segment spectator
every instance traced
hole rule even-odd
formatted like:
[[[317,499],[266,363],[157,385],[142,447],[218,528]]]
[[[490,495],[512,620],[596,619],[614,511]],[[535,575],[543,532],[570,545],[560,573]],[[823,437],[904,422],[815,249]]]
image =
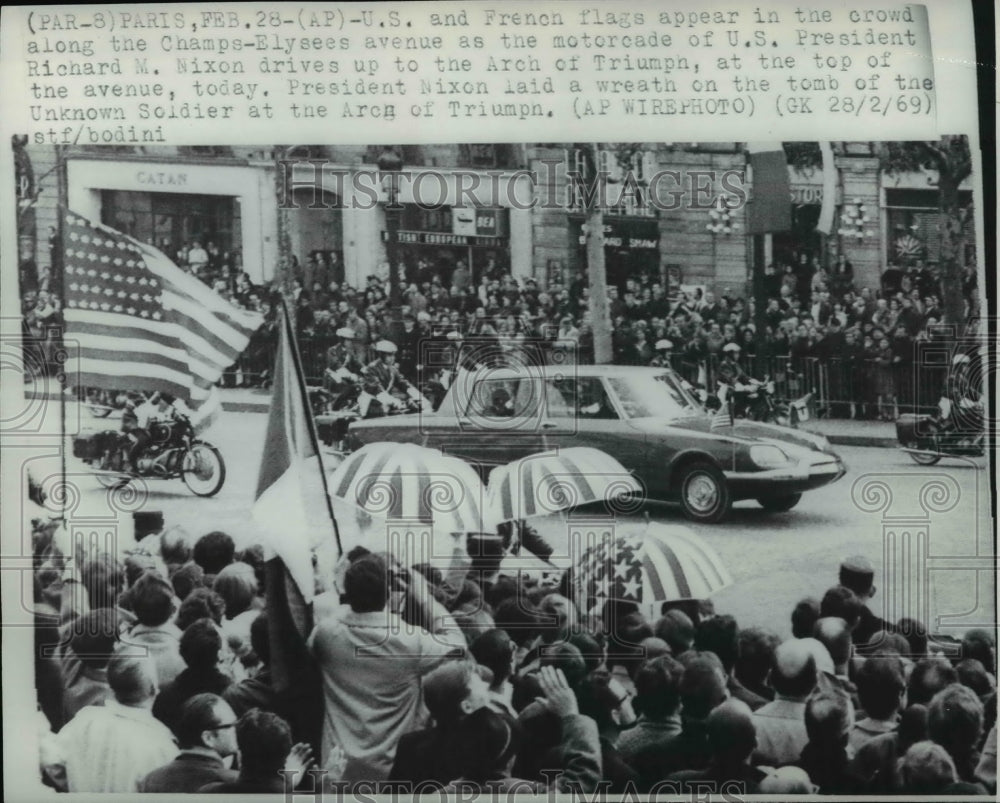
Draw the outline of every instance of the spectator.
[[[455,756],[461,748],[457,734],[461,721],[489,703],[489,687],[478,665],[467,661],[453,661],[436,668],[423,678],[423,700],[433,720],[433,727],[406,733],[400,739],[388,780],[408,782],[410,790],[419,784],[430,782],[446,784],[461,772]]]
[[[858,780],[862,794],[892,794],[900,789],[898,762],[913,744],[927,739],[927,707],[919,704],[909,706],[901,715],[898,728],[870,739],[858,750],[851,763],[851,775]]]
[[[213,588],[225,601],[225,612],[221,626],[223,633],[228,640],[230,648],[237,656],[243,656],[249,651],[250,629],[259,612],[254,606],[258,589],[256,576],[252,567],[248,563],[234,562],[221,569],[213,584]]]
[[[204,571],[206,585],[211,586],[216,575],[234,560],[235,546],[233,539],[226,533],[219,531],[213,531],[203,536],[195,543],[192,553],[193,559]]]
[[[635,677],[636,696],[634,705],[639,717],[635,724],[621,733],[618,739],[617,746],[623,760],[633,766],[640,777],[647,780],[642,787],[648,789],[658,772],[658,758],[671,739],[681,732],[680,705],[680,683],[685,668],[668,654],[645,661],[638,670]]]
[[[183,602],[195,588],[204,588],[204,571],[201,566],[193,561],[188,561],[175,569],[170,578],[176,598]]]
[[[180,654],[180,639],[183,632],[171,620],[175,614],[173,586],[157,574],[146,572],[136,583],[130,591],[130,602],[137,621],[122,641],[137,648],[148,651],[155,661],[161,690],[174,680],[185,667]]]
[[[240,762],[240,773],[235,781],[217,781],[206,785],[199,789],[200,793],[252,794],[258,793],[287,794],[286,772],[292,783],[299,773],[305,773],[313,764],[311,748],[305,744],[292,744],[291,732],[286,722],[274,713],[254,709],[241,716],[235,726],[236,740]]]
[[[674,657],[678,657],[693,646],[695,635],[695,628],[690,618],[683,612],[675,608],[664,613],[654,626],[654,635],[664,640],[670,647]]]
[[[804,718],[807,699],[816,687],[818,675],[815,659],[810,648],[801,641],[792,639],[783,643],[776,649],[769,682],[775,691],[775,699],[754,712],[754,721],[757,732],[757,757],[759,763],[775,766],[789,764],[797,760],[808,740]]]
[[[492,676],[488,694],[489,700],[488,705],[499,713],[503,713],[516,717],[512,704],[513,686],[510,679],[514,672],[515,662],[516,644],[504,630],[498,628],[487,631],[476,638],[470,645],[470,653],[477,663],[489,670]]]
[[[252,675],[227,687],[222,694],[224,698],[238,716],[253,708],[257,708],[283,714],[273,683],[270,659],[270,646],[267,614],[259,613],[251,625],[250,632],[250,645],[253,653],[259,661],[259,668]]]
[[[596,723],[599,733],[601,753],[602,779],[608,792],[622,795],[626,789],[635,788],[636,772],[623,758],[617,749],[617,741],[626,716],[624,712],[629,701],[628,696],[619,692],[610,683],[610,677],[607,673],[597,672],[587,676],[576,691],[580,714],[588,717]],[[561,744],[554,752],[559,758],[554,762],[557,766],[563,763]],[[631,717],[631,709],[629,704],[627,716]]]
[[[727,698],[726,677],[721,663],[714,654],[688,651],[680,659],[684,667],[680,685],[682,731],[668,743],[660,758],[660,769],[662,776],[682,770],[705,768],[711,759],[712,751],[708,738],[707,719],[712,710]]]
[[[880,734],[895,730],[898,725],[898,714],[905,698],[906,685],[902,661],[896,653],[878,653],[865,660],[857,674],[856,679],[861,707],[866,716],[856,722],[850,738],[850,747],[856,752],[868,741]]]
[[[849,666],[852,653],[851,631],[844,620],[838,617],[827,617],[818,620],[814,627],[814,636],[826,648],[834,665],[833,673],[823,672],[820,679],[822,684],[828,687],[840,689],[849,695],[856,711],[861,707],[856,687],[849,676]]]
[[[759,784],[767,773],[751,765],[751,757],[757,745],[752,712],[746,704],[739,700],[731,698],[716,707],[709,713],[706,724],[711,756],[705,769],[682,770],[668,776],[668,781],[679,782],[682,792],[694,792],[707,782],[713,785],[715,791],[722,790],[726,784],[739,784],[744,794],[755,794],[759,792]]]
[[[739,636],[739,655],[735,668],[736,677],[749,690],[768,701],[774,699],[774,690],[765,682],[771,666],[775,649],[781,642],[777,635],[759,628],[741,629]]]
[[[186,665],[173,681],[165,686],[157,696],[152,710],[155,717],[175,731],[180,710],[184,702],[196,694],[206,692],[222,695],[232,680],[219,669],[225,662],[224,648],[225,643],[218,626],[209,618],[197,620],[185,630],[180,639],[179,652]]]
[[[932,698],[940,691],[948,686],[959,682],[958,675],[956,671],[948,661],[942,658],[926,658],[919,661],[913,669],[908,679],[907,692],[907,701],[909,705],[920,704],[929,704]]]
[[[957,780],[956,768],[948,753],[941,746],[929,741],[922,741],[910,747],[899,761],[899,784],[898,793],[916,795],[946,795],[952,792]]]
[[[735,619],[730,616],[717,616],[699,623],[695,637],[695,650],[713,652],[720,660],[727,675],[727,688],[730,696],[746,703],[752,711],[761,707],[768,701],[751,691],[741,684],[734,674],[739,655],[739,630]]]
[[[420,712],[420,678],[444,662],[464,653],[464,637],[455,634],[454,620],[434,601],[423,577],[389,566],[385,557],[371,553],[351,563],[344,578],[344,592],[351,609],[337,621],[320,622],[308,642],[322,672],[326,714],[323,729],[322,766],[326,767],[335,746],[341,747],[348,757],[343,778],[350,782],[358,780],[384,780],[389,774],[400,737],[415,726]],[[428,624],[438,623],[435,635],[422,628],[405,628],[398,613],[389,608],[391,586],[394,597],[405,593],[407,614]]]
[[[805,770],[821,794],[853,795],[861,793],[860,781],[853,774],[849,766],[848,741],[854,722],[854,711],[849,695],[838,689],[816,691],[806,700],[805,723],[808,741],[795,764]]]
[[[238,772],[225,767],[224,760],[237,752],[235,730],[237,717],[226,701],[214,694],[204,693],[193,696],[183,704],[178,720],[177,741],[181,751],[171,762],[152,771],[139,782],[139,791],[153,793],[191,793],[210,783],[236,781]]]
[[[86,706],[100,705],[113,696],[107,674],[108,663],[117,645],[120,619],[115,610],[108,608],[98,608],[80,617],[72,624],[69,646],[72,656],[62,662],[62,711],[60,724],[70,721]]]
[[[814,598],[810,597],[803,599],[797,603],[791,615],[792,635],[796,638],[804,638],[812,636],[815,624],[820,617],[820,602]]]
[[[931,740],[945,748],[954,763],[959,781],[972,787],[978,787],[980,791],[963,790],[964,793],[981,794],[985,791],[977,781],[975,773],[980,757],[977,749],[983,730],[983,706],[974,693],[962,685],[952,684],[936,694],[928,707],[928,733]]]
[[[981,662],[972,658],[966,658],[958,663],[955,667],[960,683],[973,691],[984,703],[996,690],[996,682],[994,677],[988,673]]]
[[[74,793],[135,793],[139,782],[148,773],[172,759],[178,752],[168,729],[154,718],[150,709],[156,695],[157,681],[153,660],[127,655],[114,655],[108,662],[107,677],[114,696],[103,704],[84,707],[54,738],[44,752],[47,775],[55,781],[57,788]]]
[[[831,588],[825,593],[820,605],[820,618],[830,617],[843,619],[852,633],[852,640],[854,644],[862,643],[854,635],[862,616],[863,604],[854,592],[842,585],[838,585]]]
[[[893,627],[872,612],[868,603],[875,595],[877,590],[874,584],[874,568],[870,561],[863,556],[857,555],[846,559],[841,563],[839,575],[840,584],[854,592],[862,604],[860,619],[857,627],[852,630],[852,638],[855,645],[865,645],[875,633],[881,630],[892,632]]]
[[[203,587],[199,587],[192,590],[183,601],[180,606],[176,617],[175,623],[180,630],[184,631],[192,624],[200,619],[209,618],[217,625],[221,626],[225,610],[225,602],[220,595],[210,589]]]

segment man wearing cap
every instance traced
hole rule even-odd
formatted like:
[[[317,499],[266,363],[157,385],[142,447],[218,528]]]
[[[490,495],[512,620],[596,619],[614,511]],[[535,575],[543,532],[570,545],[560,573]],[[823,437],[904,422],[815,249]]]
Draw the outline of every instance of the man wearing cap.
[[[770,674],[770,684],[775,691],[775,699],[755,711],[753,715],[758,744],[755,755],[759,764],[780,766],[796,762],[808,741],[805,725],[806,701],[817,685],[818,669],[812,649],[803,639],[791,639],[784,642],[776,649]]]
[[[852,632],[852,641],[859,652],[868,651],[869,642],[874,634],[880,631],[894,632],[894,627],[871,611],[867,602],[873,598],[877,590],[874,584],[874,566],[865,556],[855,555],[844,560],[840,565],[839,576],[840,584],[854,592],[863,603],[859,622]]]
[[[403,330],[398,344],[400,352],[398,356],[400,371],[406,380],[411,383],[416,383],[418,378],[418,364],[420,360],[420,349],[421,333],[416,324],[416,317],[410,313],[405,313],[402,318],[403,324]]]
[[[484,677],[483,668],[468,660],[446,663],[425,676],[422,683],[424,702],[434,722],[433,727],[405,734],[400,740],[389,777],[389,781],[404,781],[414,785],[424,782],[438,782],[445,785],[458,775],[455,736],[456,727],[466,716],[489,704],[489,683]]]
[[[398,350],[395,344],[387,340],[380,340],[375,346],[377,357],[362,370],[362,389],[372,399],[362,400],[364,409],[362,413],[365,418],[372,418],[388,414],[385,403],[378,398],[382,394],[392,395],[394,391],[405,394],[412,387],[399,370],[395,363],[396,355]]]
[[[673,343],[668,339],[661,339],[656,342],[655,347],[656,354],[649,363],[650,367],[668,368],[672,366]]]
[[[716,378],[718,382],[726,384],[732,388],[733,398],[734,415],[742,413],[746,407],[747,388],[750,378],[745,372],[738,361],[741,351],[740,346],[735,343],[728,343],[722,348],[723,358],[716,370]]]
[[[175,415],[173,394],[155,392],[138,405],[131,404],[127,405],[122,418],[122,430],[133,443],[128,455],[129,462],[133,470],[138,470],[139,458],[152,439],[149,430],[153,422],[170,419]]]
[[[341,394],[358,382],[364,367],[356,355],[355,344],[355,331],[349,327],[345,326],[335,330],[339,341],[327,351],[327,366],[324,376],[324,383],[329,391],[335,394]]]

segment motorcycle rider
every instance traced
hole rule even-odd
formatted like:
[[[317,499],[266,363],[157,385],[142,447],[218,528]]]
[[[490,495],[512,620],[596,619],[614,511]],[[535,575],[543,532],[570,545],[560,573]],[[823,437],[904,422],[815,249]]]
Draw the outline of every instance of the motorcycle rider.
[[[155,422],[169,420],[176,416],[177,412],[174,407],[175,397],[169,393],[157,391],[139,403],[130,399],[127,403],[122,415],[122,431],[132,443],[128,453],[128,460],[133,471],[138,471],[139,461],[143,453],[152,440],[150,429]]]
[[[737,360],[741,351],[740,345],[730,342],[722,348],[723,358],[716,371],[716,381],[730,387],[733,393],[733,414],[737,415],[745,413],[751,380]],[[721,400],[725,403],[725,399]]]
[[[362,389],[370,398],[361,400],[363,417],[370,418],[388,414],[388,410],[383,400],[387,401],[386,396],[392,396],[394,391],[408,395],[413,387],[402,374],[395,363],[397,346],[389,340],[380,340],[375,345],[375,350],[378,356],[362,370]]]
[[[656,354],[649,364],[652,367],[672,367],[673,342],[668,339],[661,339],[656,342],[655,347]]]
[[[971,359],[968,353],[959,353],[952,359],[952,369],[947,379],[938,404],[937,430],[939,434],[953,432],[958,435],[973,440],[981,434],[982,410],[982,403],[979,392],[975,386],[971,376]]]
[[[335,331],[339,341],[327,351],[327,367],[324,374],[324,385],[327,390],[339,398],[360,383],[360,376],[364,370],[364,364],[356,357],[355,332],[349,327],[341,327]]]

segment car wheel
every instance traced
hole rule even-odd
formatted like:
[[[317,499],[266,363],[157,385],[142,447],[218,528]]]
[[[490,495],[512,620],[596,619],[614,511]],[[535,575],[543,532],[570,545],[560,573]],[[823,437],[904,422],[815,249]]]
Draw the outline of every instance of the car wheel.
[[[781,496],[763,497],[756,499],[763,509],[769,512],[785,512],[790,510],[796,506],[802,497],[800,492]]]
[[[709,523],[719,522],[727,516],[732,504],[732,497],[724,476],[718,468],[706,462],[697,462],[687,466],[682,470],[679,482],[681,504],[686,517],[696,522]]]

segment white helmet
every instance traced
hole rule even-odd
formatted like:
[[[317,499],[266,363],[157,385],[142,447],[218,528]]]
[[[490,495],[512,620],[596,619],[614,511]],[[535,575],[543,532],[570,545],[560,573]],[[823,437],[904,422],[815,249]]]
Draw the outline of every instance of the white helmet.
[[[374,348],[377,353],[384,354],[395,354],[398,350],[396,345],[390,341],[386,340],[381,340],[376,343]]]

